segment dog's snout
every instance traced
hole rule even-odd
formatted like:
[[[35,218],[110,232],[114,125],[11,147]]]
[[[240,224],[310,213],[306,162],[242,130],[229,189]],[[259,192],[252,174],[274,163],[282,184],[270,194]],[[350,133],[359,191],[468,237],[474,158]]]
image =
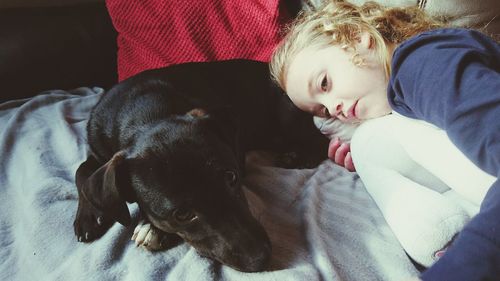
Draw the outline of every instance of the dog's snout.
[[[244,272],[258,272],[265,271],[271,259],[271,251],[272,253],[271,244],[269,241],[264,241],[263,243],[255,244],[248,248],[235,250],[229,255],[220,260],[219,261],[237,270]]]
[[[243,272],[258,272],[266,270],[271,258],[272,249],[271,242],[263,226],[254,218],[250,216],[241,217],[232,215],[226,216],[225,219],[212,226],[218,226],[214,229],[213,235],[198,241],[190,241],[190,244],[194,246],[201,255],[213,258],[226,265]]]
[[[233,259],[229,258],[226,263],[234,268],[244,272],[255,272],[264,271],[271,260],[272,246],[269,238],[263,227],[259,224],[255,224],[253,228],[252,235],[245,239],[241,239],[236,247],[232,249]]]
[[[260,248],[256,248],[256,252],[252,255],[249,255],[249,257],[241,271],[250,272],[257,272],[264,271],[267,267],[271,259],[271,253],[272,251],[271,244],[269,241],[265,241],[267,242],[260,244]]]

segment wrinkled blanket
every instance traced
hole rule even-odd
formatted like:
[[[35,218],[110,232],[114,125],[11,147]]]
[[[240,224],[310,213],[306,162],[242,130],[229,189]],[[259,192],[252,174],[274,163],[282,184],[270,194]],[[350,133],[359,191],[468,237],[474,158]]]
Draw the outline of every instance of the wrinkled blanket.
[[[302,280],[306,281],[325,280],[402,280],[417,273],[356,174],[326,161],[316,169],[290,170],[267,166],[258,154],[252,153],[248,158],[248,172],[245,182],[247,196],[253,213],[262,223],[270,236],[273,247],[272,261],[268,271],[260,273],[242,273],[198,255],[186,242],[164,252],[149,252],[129,241],[135,226],[124,227],[117,223],[100,240],[87,244],[77,242],[72,226],[77,207],[77,192],[74,182],[74,174],[80,163],[86,159],[87,152],[85,126],[91,110],[103,92],[98,88],[82,88],[72,91],[50,91],[29,100],[10,101],[0,106],[0,280],[238,280]],[[134,224],[138,221],[138,209],[136,204],[129,204]]]

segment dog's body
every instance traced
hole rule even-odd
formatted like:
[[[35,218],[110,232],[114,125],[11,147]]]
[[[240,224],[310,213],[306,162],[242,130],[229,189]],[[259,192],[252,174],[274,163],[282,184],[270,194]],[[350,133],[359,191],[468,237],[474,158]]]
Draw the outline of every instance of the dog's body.
[[[270,256],[270,242],[263,228],[251,215],[239,180],[244,172],[244,156],[247,151],[257,149],[268,149],[283,153],[294,152],[294,159],[284,165],[314,166],[326,157],[328,141],[314,126],[311,116],[299,111],[270,80],[266,64],[250,61],[226,61],[207,63],[192,63],[143,72],[120,83],[107,92],[93,110],[88,125],[88,138],[91,154],[77,171],[76,179],[79,195],[79,206],[74,225],[76,233],[80,241],[91,241],[102,236],[115,221],[127,226],[131,219],[125,202],[137,202],[142,214],[163,237],[162,248],[168,247],[178,235],[203,254],[242,271],[257,271],[263,269]]]

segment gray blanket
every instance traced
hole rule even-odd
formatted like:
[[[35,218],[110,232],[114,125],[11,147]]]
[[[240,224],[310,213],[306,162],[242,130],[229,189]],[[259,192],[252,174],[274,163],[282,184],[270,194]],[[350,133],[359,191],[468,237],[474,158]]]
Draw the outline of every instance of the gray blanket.
[[[417,273],[356,174],[326,161],[317,168],[309,170],[289,170],[268,166],[261,153],[253,153],[247,158],[248,172],[245,180],[246,192],[254,215],[262,222],[272,241],[273,255],[268,271],[260,273],[242,273],[198,255],[186,242],[167,251],[153,253],[137,247],[130,240],[134,226],[124,227],[117,223],[100,239],[90,244],[78,243],[74,235],[72,225],[77,206],[77,192],[74,183],[74,174],[80,163],[86,159],[87,152],[85,126],[91,109],[102,93],[101,89],[81,88],[70,92],[60,91],[47,92],[32,99],[7,102],[0,106],[0,280],[238,280],[302,280],[306,281],[323,280],[402,280]],[[138,209],[136,204],[129,204],[134,224],[138,221]]]

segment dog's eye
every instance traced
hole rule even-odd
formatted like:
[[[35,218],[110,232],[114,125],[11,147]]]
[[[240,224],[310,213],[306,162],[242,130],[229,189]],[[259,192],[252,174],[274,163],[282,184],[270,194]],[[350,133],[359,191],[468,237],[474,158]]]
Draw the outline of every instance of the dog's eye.
[[[177,222],[182,224],[190,222],[197,218],[197,216],[191,211],[187,209],[182,208],[178,208],[180,209],[176,209],[173,213],[173,216],[174,218]]]
[[[236,172],[231,170],[227,170],[224,175],[225,181],[229,186],[234,186],[237,182],[238,180]]]

